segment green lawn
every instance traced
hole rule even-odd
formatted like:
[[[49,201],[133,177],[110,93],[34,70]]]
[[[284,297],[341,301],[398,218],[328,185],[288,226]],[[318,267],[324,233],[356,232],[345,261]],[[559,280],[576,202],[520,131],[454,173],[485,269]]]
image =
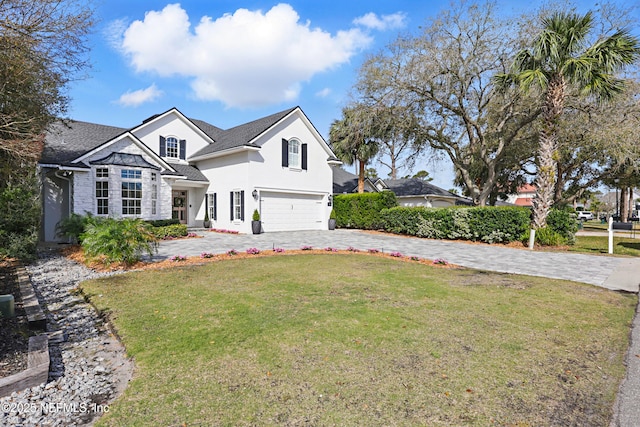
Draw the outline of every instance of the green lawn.
[[[568,251],[573,252],[577,252],[593,254],[608,254],[608,236],[576,236],[576,244],[568,247]],[[636,239],[625,237],[621,237],[626,234],[618,233],[614,237],[613,255],[620,255],[637,257],[640,256],[640,239]]]
[[[229,260],[203,265],[125,274],[83,283],[82,287],[97,307],[108,312],[137,368],[133,381],[97,425],[121,426],[309,425],[371,426],[458,425],[608,425],[617,388],[625,372],[623,361],[637,297],[570,282],[459,269],[437,268],[418,263],[358,254],[313,254]]]

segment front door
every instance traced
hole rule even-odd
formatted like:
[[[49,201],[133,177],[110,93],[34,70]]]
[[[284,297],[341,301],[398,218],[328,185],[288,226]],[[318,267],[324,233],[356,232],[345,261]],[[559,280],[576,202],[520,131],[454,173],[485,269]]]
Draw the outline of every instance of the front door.
[[[172,218],[177,219],[183,224],[187,224],[187,208],[188,204],[187,195],[187,191],[181,190],[173,190],[172,193],[173,206],[172,209]]]

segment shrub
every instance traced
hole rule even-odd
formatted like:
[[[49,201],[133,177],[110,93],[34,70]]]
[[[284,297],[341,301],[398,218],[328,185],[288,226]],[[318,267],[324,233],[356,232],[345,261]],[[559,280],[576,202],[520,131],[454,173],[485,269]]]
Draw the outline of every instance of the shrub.
[[[111,218],[106,218],[98,222],[91,222],[87,224],[85,232],[81,235],[82,245],[88,258],[93,259],[99,258],[106,264],[117,262],[123,262],[127,264],[132,264],[140,260],[144,252],[151,256],[156,248],[156,240],[150,225],[138,219],[126,219],[118,220]]]
[[[337,227],[344,228],[371,229],[378,229],[382,228],[382,220],[380,214],[382,210],[397,206],[397,200],[395,194],[390,191],[383,191],[378,193],[348,194],[336,195],[333,200]]]
[[[538,244],[542,246],[560,246],[568,244],[568,240],[559,233],[548,226],[543,228],[536,230],[535,241]],[[523,243],[527,244],[530,236],[530,230],[527,230],[522,239]]]
[[[564,244],[575,245],[575,235],[578,230],[578,221],[570,211],[563,209],[551,209],[547,218],[547,226],[551,229],[559,234],[564,240]]]
[[[81,243],[81,235],[85,232],[87,225],[91,223],[96,224],[102,221],[103,217],[96,217],[89,213],[88,211],[86,215],[82,215],[74,213],[63,219],[56,225],[57,235],[61,237],[66,237],[71,243]]]
[[[260,215],[257,209],[254,209],[253,215],[252,216],[252,220],[255,221],[260,221]]]
[[[150,230],[157,239],[166,239],[173,238],[184,237],[188,235],[187,228],[186,224],[181,224],[180,223],[176,224],[156,227],[151,228]]]
[[[483,241],[488,243],[509,242],[520,239],[526,231],[529,224],[530,213],[528,209],[508,207],[472,207],[431,208],[417,207],[396,207],[382,211],[381,216],[385,230],[397,234],[406,234],[419,237],[438,239],[460,239],[476,241]]]
[[[8,257],[29,260],[35,259],[40,220],[40,214],[39,191],[34,179],[26,179],[22,182],[16,185],[5,182],[0,183],[0,257]]]
[[[180,224],[180,221],[176,218],[170,218],[172,219],[151,220],[144,221],[154,227],[163,227],[171,225]]]

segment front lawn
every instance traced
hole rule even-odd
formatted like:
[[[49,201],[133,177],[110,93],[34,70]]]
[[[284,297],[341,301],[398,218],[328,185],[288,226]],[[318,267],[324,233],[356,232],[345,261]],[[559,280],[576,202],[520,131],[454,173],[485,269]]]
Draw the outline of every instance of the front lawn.
[[[576,242],[574,246],[569,246],[567,250],[571,252],[578,252],[590,254],[608,254],[608,236],[590,236],[584,235],[582,236],[576,236]],[[620,255],[638,257],[640,256],[640,239],[636,239],[628,237],[620,237],[618,232],[618,236],[614,236],[613,243],[613,255]]]
[[[82,288],[98,308],[107,311],[138,369],[127,390],[96,425],[176,426],[181,425],[369,425],[449,425],[608,425],[617,388],[625,372],[623,360],[637,297],[565,281],[427,266],[419,263],[358,254],[313,254],[229,260],[202,265],[125,274],[83,283]]]

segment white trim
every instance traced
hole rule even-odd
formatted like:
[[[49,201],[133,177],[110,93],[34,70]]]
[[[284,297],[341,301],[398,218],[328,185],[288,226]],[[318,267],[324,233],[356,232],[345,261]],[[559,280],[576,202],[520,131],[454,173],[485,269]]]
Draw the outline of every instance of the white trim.
[[[129,130],[130,132],[134,132],[139,130],[171,114],[175,114],[196,132],[211,143],[216,142],[195,124],[180,112],[177,108],[174,107],[169,110],[164,112],[153,118]]]
[[[259,193],[263,191],[267,192],[280,193],[292,194],[309,195],[318,195],[322,196],[330,194],[330,193],[319,191],[311,191],[301,190],[287,189],[277,188],[263,187],[257,186],[253,188],[255,188]],[[259,197],[262,197],[260,193]]]
[[[126,132],[106,142],[73,160],[72,163],[78,163],[118,142],[128,137],[132,140],[132,142],[158,163],[168,170],[176,172],[176,170],[167,162],[147,146],[130,131],[126,131]]]
[[[189,161],[198,161],[216,158],[247,151],[259,151],[260,147],[251,146],[243,145],[244,146],[236,147],[224,150],[189,158]]]

